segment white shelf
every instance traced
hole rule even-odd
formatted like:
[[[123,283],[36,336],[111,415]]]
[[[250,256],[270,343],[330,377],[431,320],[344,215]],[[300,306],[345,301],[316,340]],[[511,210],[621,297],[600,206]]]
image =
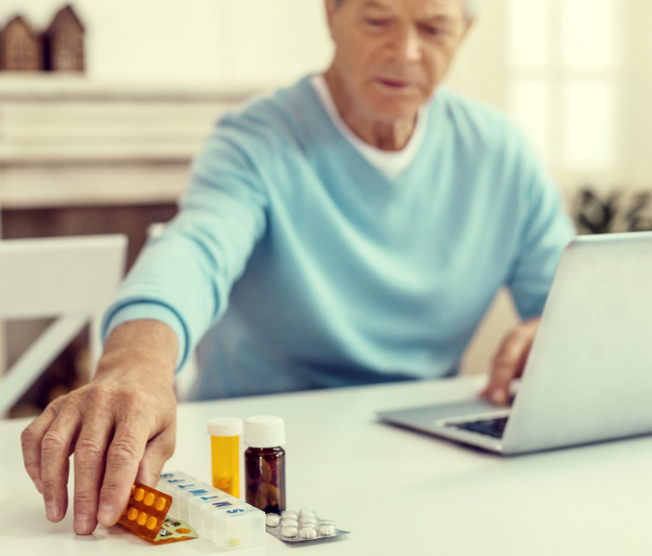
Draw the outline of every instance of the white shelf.
[[[135,101],[226,102],[246,98],[279,88],[283,83],[253,82],[176,83],[166,82],[153,82],[148,84],[127,82],[94,80],[84,75],[58,73],[0,72],[0,103],[6,101],[18,101],[25,102],[41,100],[58,101],[92,100],[103,101]]]
[[[47,74],[0,74],[0,208],[25,208],[98,204],[153,203],[175,201],[186,187],[188,165],[216,121],[225,111],[237,109],[250,98],[273,88],[262,84],[152,84],[106,83],[90,80],[82,76]]]

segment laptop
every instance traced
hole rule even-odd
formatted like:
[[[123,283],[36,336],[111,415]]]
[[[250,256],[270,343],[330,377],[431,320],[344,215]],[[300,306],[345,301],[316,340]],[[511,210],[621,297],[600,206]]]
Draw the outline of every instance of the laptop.
[[[506,455],[513,455],[592,443],[652,433],[652,232],[642,232],[577,237],[568,244],[561,257],[521,382],[511,407],[502,409],[480,399],[471,399],[456,403],[378,412],[380,420]]]

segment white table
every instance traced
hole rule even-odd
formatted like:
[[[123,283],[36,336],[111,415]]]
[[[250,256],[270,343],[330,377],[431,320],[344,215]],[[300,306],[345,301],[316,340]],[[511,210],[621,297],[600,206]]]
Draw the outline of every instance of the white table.
[[[239,555],[274,555],[300,549],[304,555],[501,555],[534,556],[648,554],[652,543],[650,512],[652,489],[652,437],[505,459],[376,422],[374,414],[379,409],[457,400],[476,392],[480,384],[477,378],[420,383],[408,383],[190,404],[180,406],[177,449],[166,470],[180,469],[208,482],[210,478],[210,455],[205,423],[209,417],[223,415],[246,417],[256,414],[275,414],[286,418],[288,505],[293,509],[312,507],[321,517],[334,519],[339,526],[354,532],[345,540],[323,541],[299,548],[268,536],[265,549],[234,551]],[[45,554],[49,556],[115,554],[125,556],[149,553],[198,555],[217,551],[215,545],[203,539],[155,548],[117,527],[106,529],[100,526],[92,537],[77,537],[73,534],[71,511],[60,524],[46,522],[42,502],[23,469],[18,438],[27,421],[0,422],[0,555]]]

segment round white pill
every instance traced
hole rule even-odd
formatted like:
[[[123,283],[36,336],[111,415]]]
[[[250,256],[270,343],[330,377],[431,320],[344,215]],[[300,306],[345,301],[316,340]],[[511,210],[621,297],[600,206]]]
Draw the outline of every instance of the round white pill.
[[[298,528],[295,526],[285,526],[281,528],[281,535],[285,537],[292,538],[297,536],[298,532]]]
[[[281,513],[281,517],[284,518],[290,518],[297,519],[298,517],[298,515],[296,511],[291,511],[287,510],[289,511],[282,511]]]
[[[281,527],[286,526],[291,526],[298,527],[298,522],[296,519],[292,518],[282,518],[280,522]]]
[[[280,523],[280,517],[276,514],[267,514],[266,517],[266,525],[270,527],[277,527]]]
[[[319,534],[323,536],[333,536],[335,533],[335,528],[334,524],[330,523],[320,523],[319,528]]]
[[[312,539],[316,538],[317,534],[316,528],[311,526],[309,527],[302,527],[300,531],[300,537],[303,539]]]
[[[299,516],[302,517],[309,515],[314,517],[316,514],[317,513],[313,510],[302,508],[299,513]]]
[[[307,516],[304,516],[300,517],[299,522],[301,526],[306,526],[310,525],[316,527],[316,521],[315,517],[306,515]]]

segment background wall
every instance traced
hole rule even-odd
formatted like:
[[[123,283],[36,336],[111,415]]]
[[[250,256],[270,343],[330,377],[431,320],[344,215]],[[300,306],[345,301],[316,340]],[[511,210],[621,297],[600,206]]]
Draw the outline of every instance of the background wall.
[[[632,191],[652,188],[652,102],[652,33],[652,2],[648,0],[483,0],[474,27],[456,60],[447,82],[462,92],[510,113],[529,134],[568,198],[573,199],[577,187],[589,183],[600,192],[617,187]],[[202,85],[219,87],[228,83],[273,87],[288,84],[308,72],[324,70],[333,51],[325,21],[323,0],[74,0],[72,4],[87,28],[87,80],[103,83]],[[559,95],[567,75],[560,53],[568,37],[587,52],[602,48],[608,37],[613,43],[615,64],[609,70],[617,95],[612,114],[606,119],[614,123],[612,134],[591,126],[606,116],[599,109],[567,114]],[[487,370],[491,356],[506,329],[516,322],[508,297],[502,294],[467,355],[466,368],[477,371]],[[570,150],[592,154],[592,145],[571,143],[607,137],[608,166],[567,164],[568,157],[551,155],[542,141],[548,125],[564,129],[562,120],[571,118],[580,134],[565,136]],[[44,29],[62,3],[58,0],[2,0],[0,7],[0,26],[15,13],[23,13],[36,28]],[[549,52],[547,63],[537,67],[538,45]],[[581,69],[575,77],[592,80],[595,75]],[[527,92],[518,97],[516,89]]]
[[[73,0],[73,6],[87,28],[87,74],[90,79],[133,83],[168,82],[207,83],[240,82],[270,84],[289,83],[308,72],[324,70],[333,52],[324,14],[324,0]],[[451,81],[460,88],[498,106],[504,105],[504,0],[484,0],[481,15],[455,66]],[[63,3],[59,0],[3,0],[0,4],[0,25],[16,13],[24,14],[35,28],[44,29]]]
[[[322,0],[74,0],[72,4],[87,29],[88,77],[92,79],[132,82],[179,82],[198,83],[232,81],[277,82],[291,81],[306,72],[321,69],[327,62],[331,48],[322,14]],[[0,4],[0,23],[18,12],[26,15],[32,25],[39,28],[46,28],[53,14],[64,4],[59,0],[3,0]]]

